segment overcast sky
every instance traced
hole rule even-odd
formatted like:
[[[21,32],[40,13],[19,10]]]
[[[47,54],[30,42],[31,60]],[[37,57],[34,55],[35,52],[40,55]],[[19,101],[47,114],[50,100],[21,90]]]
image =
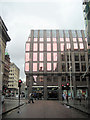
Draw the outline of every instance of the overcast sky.
[[[11,62],[14,62],[20,69],[20,77],[24,82],[25,80],[24,66],[25,60],[25,43],[27,40],[31,29],[72,29],[70,30],[74,29],[78,30],[85,29],[84,22],[82,4],[82,0],[0,0],[0,15],[8,29],[8,33],[11,39],[11,41],[7,43],[7,49],[10,56]]]

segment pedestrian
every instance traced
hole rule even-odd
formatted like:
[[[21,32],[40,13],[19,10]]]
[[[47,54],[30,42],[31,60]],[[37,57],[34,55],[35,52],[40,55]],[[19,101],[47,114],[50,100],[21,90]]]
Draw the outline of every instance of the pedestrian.
[[[29,99],[28,103],[31,103],[31,100],[33,104],[34,103],[33,98],[33,94],[31,92],[29,95]]]

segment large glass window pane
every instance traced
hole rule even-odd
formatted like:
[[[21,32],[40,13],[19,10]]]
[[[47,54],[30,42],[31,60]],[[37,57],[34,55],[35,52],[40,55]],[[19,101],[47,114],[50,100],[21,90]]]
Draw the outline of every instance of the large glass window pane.
[[[70,49],[71,47],[70,43],[67,43],[66,45],[67,49]]]
[[[25,62],[29,61],[29,53],[26,53],[25,56]]]
[[[57,61],[57,53],[53,53],[53,61]]]
[[[64,37],[63,30],[59,30],[59,34],[62,39]]]
[[[75,69],[76,71],[80,71],[80,64],[79,63],[75,63]]]
[[[53,43],[53,51],[57,51],[57,43]]]
[[[53,38],[53,42],[56,42],[56,38]]]
[[[75,61],[79,61],[79,54],[77,53],[75,53],[74,57]]]
[[[65,37],[69,37],[69,31],[67,30],[63,31],[65,32]]]
[[[77,30],[78,37],[82,37],[81,30]]]
[[[39,61],[43,61],[43,53],[39,53]]]
[[[38,36],[38,30],[34,30],[34,38],[37,38]]]
[[[40,29],[39,35],[42,39],[43,37],[43,32],[45,31],[41,30]]]
[[[47,53],[47,61],[51,61],[51,53]]]
[[[83,43],[79,43],[80,49],[84,49],[84,47]]]
[[[39,50],[42,51],[43,51],[44,45],[43,47],[43,43],[40,43],[39,46]]]
[[[29,63],[25,63],[25,71],[29,71]]]
[[[37,61],[37,53],[33,53],[33,61]]]
[[[76,37],[76,31],[74,30],[70,31],[72,32],[72,36],[75,37]]]
[[[81,61],[85,61],[85,54],[81,54]]]
[[[60,46],[61,51],[64,51],[65,47],[65,44],[63,43],[61,43]]]
[[[39,44],[35,43],[33,45],[33,51],[37,51],[38,50],[38,46],[37,45]]]
[[[51,63],[47,63],[47,70],[50,71],[51,69]]]
[[[64,38],[60,38],[60,42],[64,42]]]
[[[51,51],[51,43],[47,43],[47,51]]]
[[[53,63],[53,70],[56,71],[57,71],[58,67],[57,69],[57,63]]]
[[[85,63],[81,63],[81,67],[82,71],[86,71],[86,64]]]
[[[78,41],[81,42],[82,42],[82,38],[78,38]]]
[[[70,39],[68,38],[66,38],[66,42],[70,42]]]
[[[74,43],[74,49],[78,49],[78,44],[76,43]]]
[[[39,42],[43,42],[43,38],[38,39],[41,41]]]
[[[33,71],[37,71],[37,63],[33,63]]]
[[[73,42],[77,42],[77,39],[75,38],[73,38]]]
[[[34,38],[34,42],[37,42],[38,38]]]
[[[51,38],[47,38],[47,42],[50,42],[51,40]]]
[[[30,43],[26,43],[26,51],[30,51]]]
[[[39,71],[43,71],[44,68],[43,63],[39,63]]]

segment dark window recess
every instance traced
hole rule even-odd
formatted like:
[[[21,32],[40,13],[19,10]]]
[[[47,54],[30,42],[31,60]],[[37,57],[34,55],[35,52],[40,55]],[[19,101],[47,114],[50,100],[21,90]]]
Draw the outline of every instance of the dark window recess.
[[[82,71],[86,71],[86,64],[85,63],[81,63],[81,65]]]
[[[80,55],[76,54],[73,56],[75,57],[75,61],[79,61],[79,56]]]
[[[80,67],[79,63],[75,63],[75,69],[76,71],[80,71]]]
[[[52,81],[52,77],[50,76],[47,77],[47,82],[51,82]]]
[[[58,77],[56,76],[53,77],[53,82],[58,82]]]
[[[65,55],[63,53],[61,56],[61,60],[64,61],[65,61]]]
[[[85,55],[81,55],[81,61],[85,61]]]
[[[65,72],[66,70],[66,68],[65,64],[62,64],[62,72]]]
[[[86,81],[86,77],[85,76],[82,80],[82,81]]]
[[[72,61],[71,56],[72,55],[68,56],[70,55],[67,55],[67,61]],[[69,59],[69,57],[70,57],[70,58]]]
[[[62,81],[66,81],[66,77],[64,76],[62,76]]]
[[[75,75],[76,81],[80,81],[80,76],[76,76]]]

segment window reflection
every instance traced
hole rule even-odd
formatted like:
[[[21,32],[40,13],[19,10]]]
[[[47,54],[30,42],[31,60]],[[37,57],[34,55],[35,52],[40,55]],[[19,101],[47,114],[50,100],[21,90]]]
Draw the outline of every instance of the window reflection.
[[[70,49],[71,47],[70,43],[65,44],[67,45],[67,49]]]
[[[74,43],[74,49],[78,49],[78,44],[76,43]]]
[[[53,53],[53,61],[57,61],[57,53]]]
[[[38,39],[42,42],[43,40],[43,38]]]
[[[25,62],[29,61],[29,53],[26,53],[25,56]]]
[[[39,50],[42,51],[43,51],[43,43],[40,43],[39,46]]]
[[[53,63],[53,70],[56,71],[57,71],[57,63]]]
[[[33,51],[37,51],[38,49],[37,43],[34,43],[33,47]]]
[[[47,43],[47,51],[51,51],[51,43]]]
[[[70,42],[70,39],[68,38],[66,38],[66,42]]]
[[[53,42],[56,42],[56,38],[53,38]]]
[[[33,71],[37,71],[37,63],[33,63]]]
[[[39,61],[43,61],[43,53],[39,53]]]
[[[47,53],[47,61],[51,61],[51,53]]]
[[[80,49],[84,49],[84,47],[83,43],[79,43]]]
[[[43,71],[43,63],[39,63],[39,71]]]
[[[50,42],[51,40],[51,38],[47,38],[47,42]]]
[[[60,42],[64,42],[64,38],[60,38]]]
[[[51,69],[51,63],[47,63],[47,70],[50,71]]]
[[[60,45],[61,51],[64,51],[65,47],[64,43],[61,43]]]
[[[53,43],[53,51],[57,51],[57,43]]]
[[[82,42],[82,38],[78,38],[78,41],[81,42]]]
[[[77,39],[75,38],[73,38],[73,42],[77,42]]]
[[[39,38],[34,38],[35,43],[38,39]]]
[[[33,61],[37,61],[37,53],[33,53]]]
[[[30,51],[30,43],[26,43],[26,51]]]
[[[25,63],[25,71],[29,71],[29,63]]]

